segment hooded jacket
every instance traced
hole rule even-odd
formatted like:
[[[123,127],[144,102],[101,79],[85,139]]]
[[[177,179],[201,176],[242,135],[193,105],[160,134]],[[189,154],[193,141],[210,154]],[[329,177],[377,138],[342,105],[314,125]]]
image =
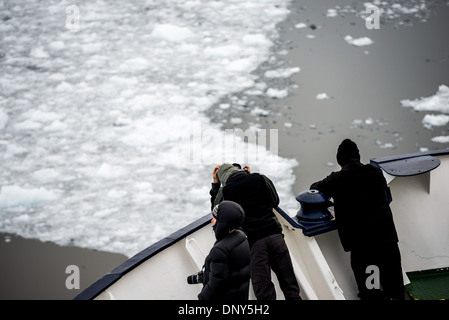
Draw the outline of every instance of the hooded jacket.
[[[238,229],[241,225],[244,219],[245,215],[243,208],[235,202],[227,201],[222,201],[218,207],[216,221],[214,228],[215,236],[217,240],[205,260],[202,290],[198,296],[199,300],[247,300],[249,293],[250,269],[250,250],[247,238],[244,232]]]
[[[233,165],[229,163],[225,163],[220,166],[220,168],[217,173],[218,178],[220,182],[216,183],[212,183],[212,187],[210,191],[211,199],[211,210],[223,200],[223,188],[226,184],[227,181],[230,176],[237,173],[240,174],[246,174],[250,172],[243,170],[243,171],[238,169]],[[223,187],[220,186],[223,185]]]

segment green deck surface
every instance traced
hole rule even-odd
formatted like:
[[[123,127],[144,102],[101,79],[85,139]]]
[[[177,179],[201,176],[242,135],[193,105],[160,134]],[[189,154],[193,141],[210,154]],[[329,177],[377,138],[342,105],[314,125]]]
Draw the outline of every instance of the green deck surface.
[[[407,275],[411,283],[406,286],[407,291],[413,299],[422,300],[436,300],[449,299],[449,268],[444,268],[440,269],[427,270],[414,272],[408,272]]]

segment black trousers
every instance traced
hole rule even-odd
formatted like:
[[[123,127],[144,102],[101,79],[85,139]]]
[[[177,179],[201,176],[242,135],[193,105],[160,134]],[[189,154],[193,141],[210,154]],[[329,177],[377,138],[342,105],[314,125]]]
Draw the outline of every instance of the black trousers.
[[[286,299],[301,299],[299,286],[295,277],[289,252],[282,234],[274,234],[258,240],[251,246],[251,260],[250,264],[251,270],[251,279],[255,295],[258,300],[275,300],[276,296],[275,287],[271,280],[271,268],[276,275],[279,281],[280,287],[283,292]]]
[[[404,300],[404,287],[400,252],[397,243],[391,243],[355,249],[351,251],[351,265],[357,284],[359,292],[359,298],[363,300],[372,299],[387,299]]]

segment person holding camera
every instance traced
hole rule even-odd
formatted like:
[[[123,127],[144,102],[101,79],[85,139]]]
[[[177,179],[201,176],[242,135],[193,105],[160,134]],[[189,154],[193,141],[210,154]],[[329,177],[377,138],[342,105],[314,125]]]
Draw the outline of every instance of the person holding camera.
[[[271,269],[276,274],[281,289],[286,300],[301,300],[299,285],[295,276],[291,258],[282,232],[282,228],[273,211],[279,204],[279,197],[272,181],[264,175],[257,173],[252,173],[247,165],[241,169],[239,164],[224,163],[214,168],[212,188],[210,192],[212,205],[223,200],[233,201],[241,205],[245,212],[245,218],[242,224],[242,229],[248,237],[251,253],[251,280],[255,296],[259,300],[276,300],[275,286],[271,280]]]
[[[187,280],[189,284],[198,283],[202,283],[203,287],[198,296],[198,300],[248,300],[249,296],[250,268],[250,250],[248,241],[245,233],[239,229],[245,217],[245,213],[242,207],[237,203],[230,201],[224,201],[214,207],[212,220],[216,241],[205,260],[203,271],[195,275],[189,276]]]

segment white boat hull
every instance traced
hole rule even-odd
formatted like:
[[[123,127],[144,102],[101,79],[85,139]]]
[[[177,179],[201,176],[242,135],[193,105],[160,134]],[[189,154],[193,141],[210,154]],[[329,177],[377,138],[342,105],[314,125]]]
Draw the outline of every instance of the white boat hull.
[[[405,272],[444,267],[449,267],[449,233],[446,228],[449,224],[449,196],[447,187],[449,179],[449,149],[438,152],[372,160],[372,164],[383,168],[393,197],[391,205],[399,237],[403,268]],[[78,299],[111,299],[186,300],[196,300],[202,285],[189,285],[186,280],[187,276],[199,272],[215,240],[210,221],[210,215],[206,215],[185,228],[149,247],[106,275],[75,298]],[[274,210],[281,223],[303,299],[317,300],[330,300],[357,299],[357,289],[349,261],[349,253],[344,252],[335,230],[312,236],[306,236],[301,228],[293,222],[290,215],[278,208]],[[284,298],[273,272],[273,277],[279,300]],[[415,162],[413,170],[407,170],[407,156]],[[390,175],[398,169],[402,170],[399,176]],[[437,164],[420,163],[429,159]],[[404,272],[404,284],[409,281]],[[250,300],[255,298],[250,289]]]

